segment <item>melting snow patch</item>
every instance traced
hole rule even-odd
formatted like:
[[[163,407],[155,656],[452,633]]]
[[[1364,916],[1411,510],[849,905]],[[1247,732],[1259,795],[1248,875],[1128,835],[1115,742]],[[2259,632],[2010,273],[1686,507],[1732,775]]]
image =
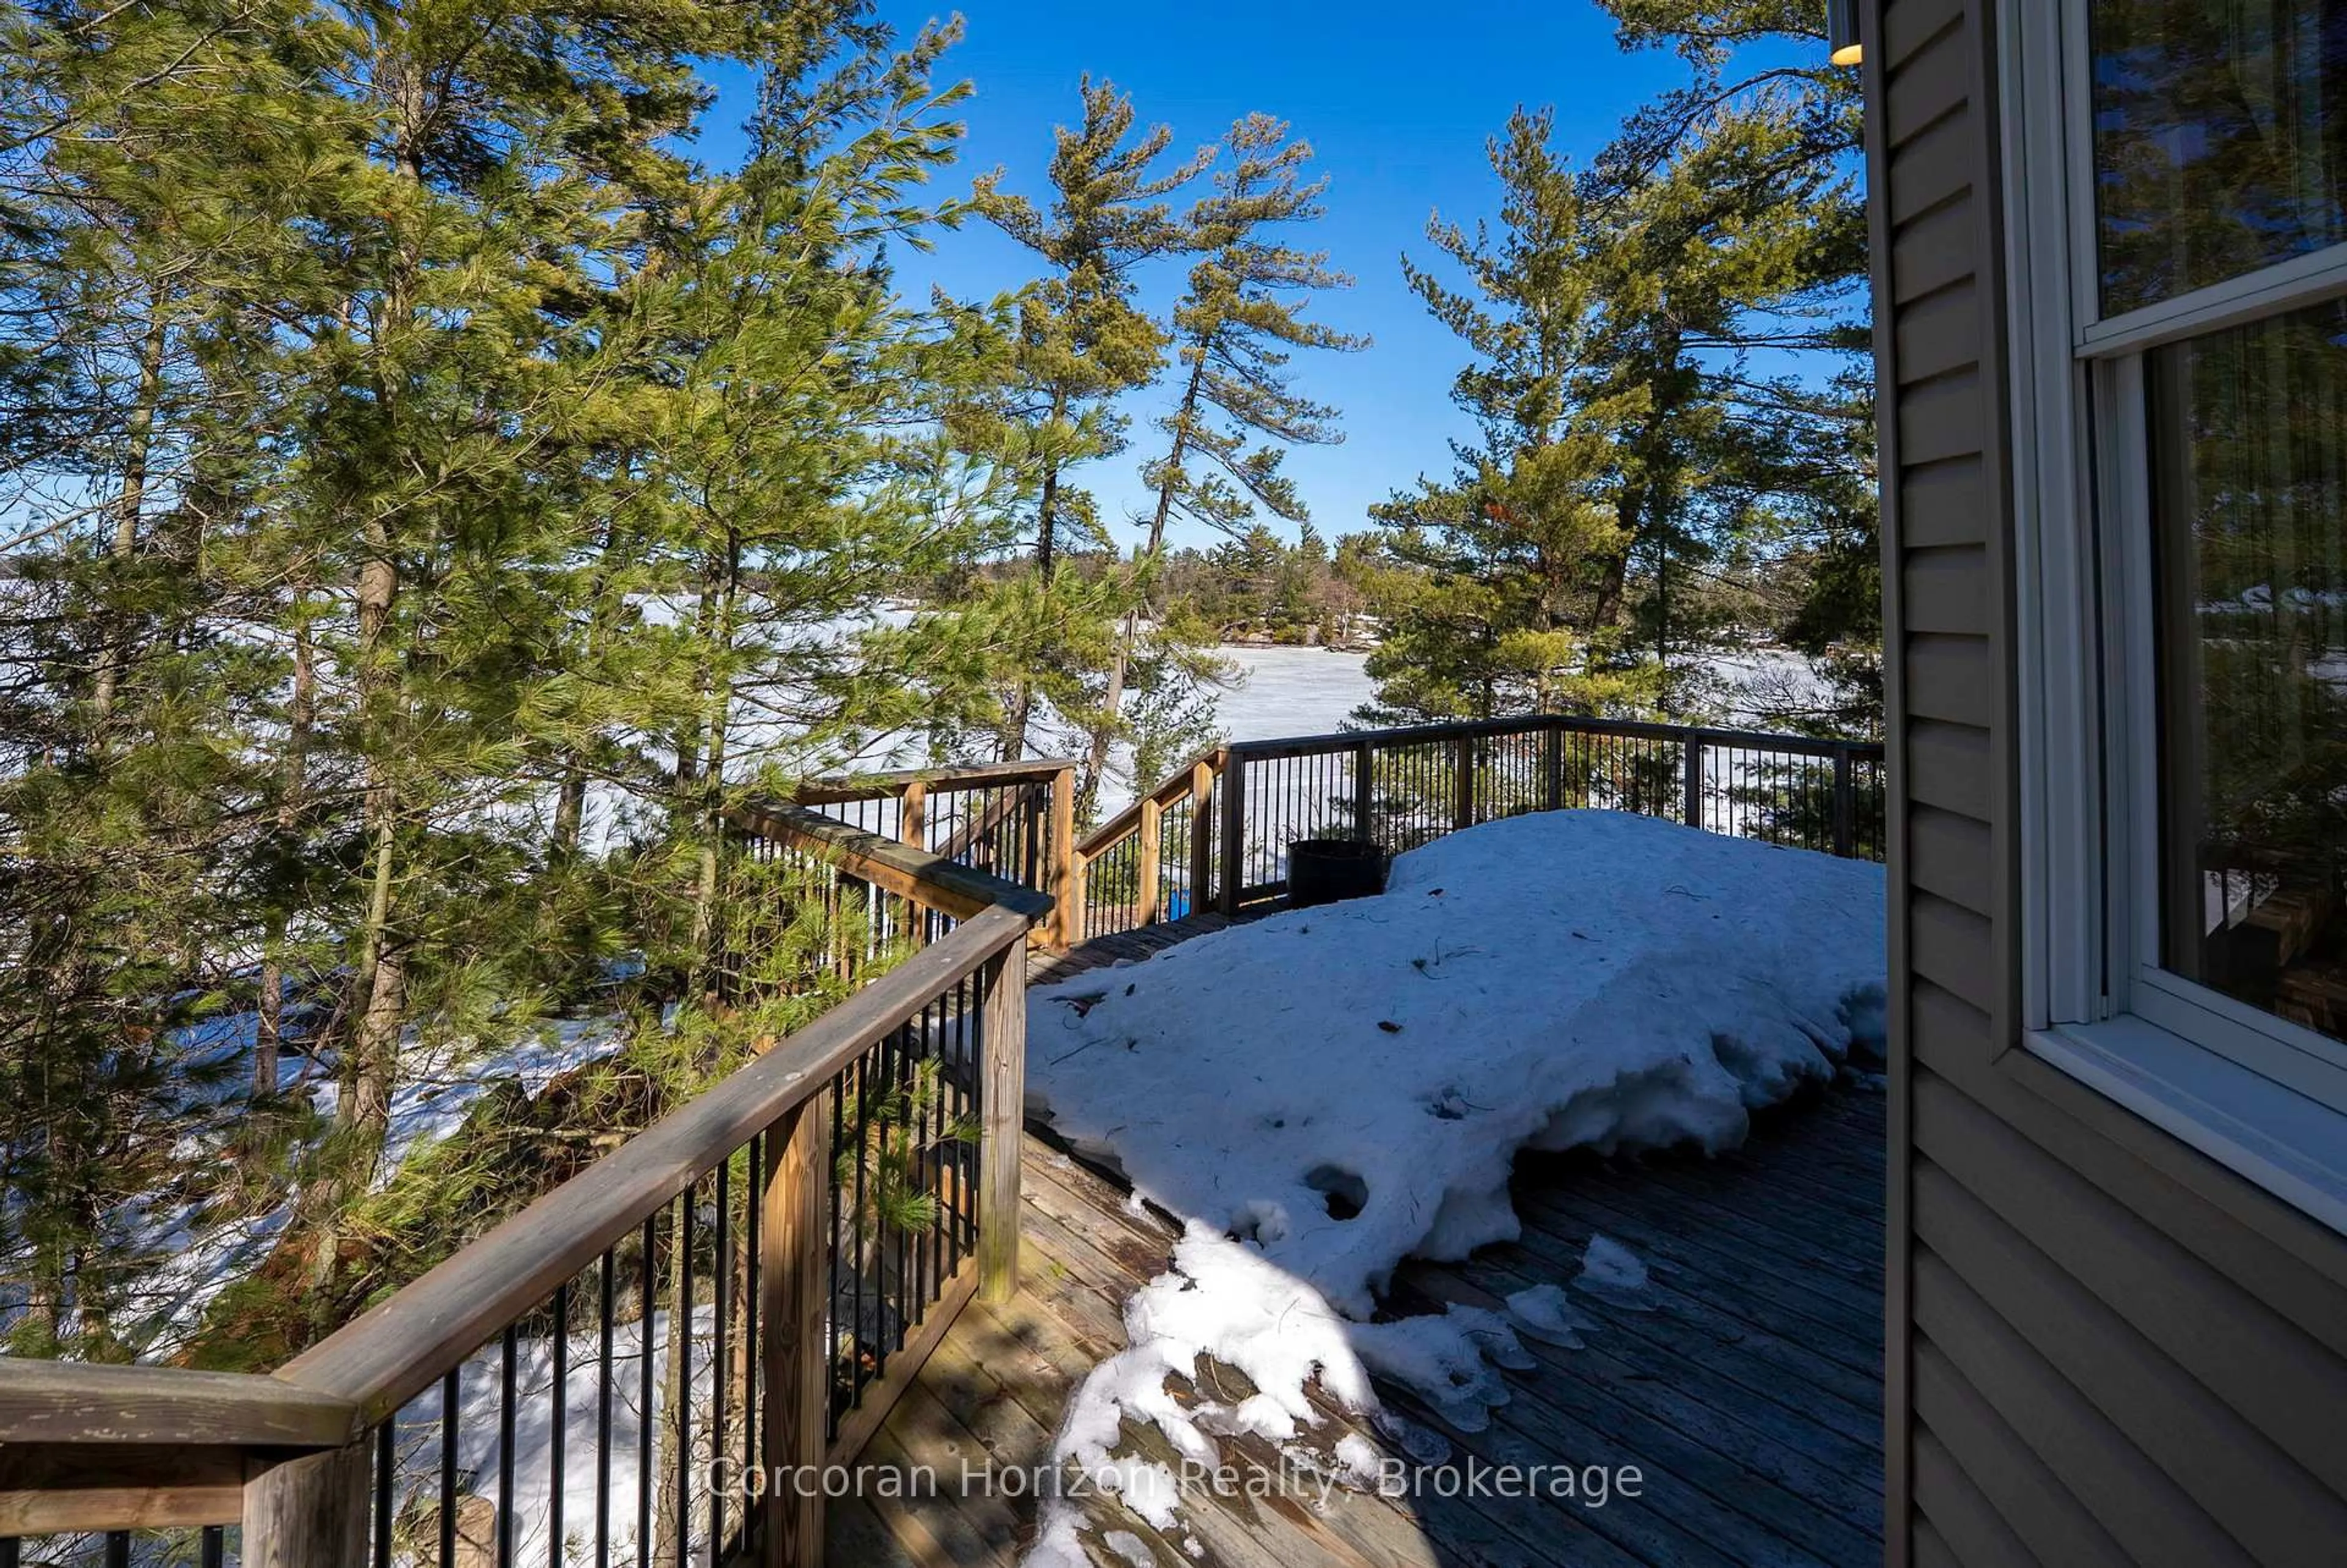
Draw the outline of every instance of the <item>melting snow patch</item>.
[[[1551,1282],[1509,1295],[1504,1301],[1517,1332],[1527,1337],[1568,1348],[1583,1348],[1582,1332],[1595,1327],[1574,1311],[1562,1287]]]
[[[1623,1305],[1644,1306],[1649,1274],[1645,1264],[1628,1248],[1600,1233],[1594,1233],[1583,1252],[1583,1267],[1573,1282],[1574,1287]]]
[[[1116,1455],[1124,1419],[1159,1425],[1180,1456],[1213,1463],[1217,1432],[1282,1434],[1315,1424],[1310,1384],[1343,1408],[1379,1415],[1370,1370],[1409,1385],[1460,1430],[1473,1430],[1507,1393],[1494,1368],[1526,1364],[1517,1331],[1565,1343],[1577,1326],[1553,1286],[1512,1298],[1507,1315],[1470,1307],[1395,1323],[1372,1323],[1378,1296],[1405,1256],[1452,1259],[1520,1234],[1506,1187],[1519,1149],[1627,1151],[1690,1144],[1713,1153],[1742,1142],[1751,1113],[1881,1050],[1882,868],[1610,812],[1523,815],[1450,835],[1398,859],[1385,896],[1279,916],[1186,942],[1122,972],[1130,980],[1102,991],[1097,976],[1035,992],[1030,1009],[1030,1107],[1186,1224],[1171,1268],[1125,1305],[1129,1348],[1095,1369],[1072,1399],[1055,1451],[1097,1475],[1153,1523],[1171,1501]],[[1195,1378],[1201,1355],[1241,1370],[1259,1391],[1234,1409],[1168,1389]],[[1608,1241],[1577,1284],[1635,1291],[1637,1260]],[[1054,1514],[1037,1556],[1060,1538]]]

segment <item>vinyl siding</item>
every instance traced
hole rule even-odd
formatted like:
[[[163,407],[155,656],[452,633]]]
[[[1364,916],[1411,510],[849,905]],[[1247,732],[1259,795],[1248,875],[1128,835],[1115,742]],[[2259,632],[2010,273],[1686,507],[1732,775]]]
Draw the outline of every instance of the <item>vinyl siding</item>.
[[[1888,1322],[1889,1561],[1901,1564],[2339,1564],[2347,1555],[2347,1243],[2020,1049],[2014,671],[2011,494],[2004,459],[2006,355],[1992,0],[1871,0],[1865,15],[1884,495],[1885,600],[1891,777],[1892,1144]]]

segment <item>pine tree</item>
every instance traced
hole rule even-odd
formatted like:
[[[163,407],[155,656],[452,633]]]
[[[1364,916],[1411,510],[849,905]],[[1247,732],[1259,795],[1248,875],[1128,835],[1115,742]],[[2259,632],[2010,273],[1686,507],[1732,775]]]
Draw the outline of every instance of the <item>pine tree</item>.
[[[1185,231],[1168,200],[1211,164],[1214,149],[1204,147],[1178,165],[1163,166],[1174,132],[1163,124],[1134,136],[1135,112],[1130,97],[1087,76],[1080,84],[1084,113],[1079,127],[1057,128],[1048,207],[1005,190],[999,169],[977,181],[977,209],[1048,268],[1018,305],[1015,378],[994,401],[999,419],[1027,428],[1026,452],[1035,469],[1034,557],[1043,592],[1033,600],[1052,617],[1032,630],[1067,634],[1047,655],[1065,700],[1081,708],[1087,674],[1075,644],[1096,640],[1090,630],[1058,615],[1071,607],[1052,590],[1068,538],[1097,549],[1109,542],[1092,496],[1066,477],[1073,465],[1122,451],[1127,422],[1113,406],[1118,396],[1153,382],[1163,364],[1166,333],[1137,303],[1136,268],[1184,247]],[[1026,753],[1036,691],[1022,678],[1006,705],[999,747],[1006,759]],[[1018,604],[993,606],[997,617]]]
[[[1296,350],[1358,351],[1368,342],[1305,318],[1312,292],[1347,288],[1352,280],[1329,266],[1327,252],[1296,251],[1278,231],[1322,217],[1326,179],[1303,181],[1313,149],[1274,117],[1254,113],[1235,123],[1224,139],[1228,159],[1214,172],[1214,193],[1197,203],[1189,216],[1187,247],[1201,253],[1173,317],[1183,391],[1174,411],[1158,422],[1169,447],[1143,469],[1156,494],[1154,512],[1135,561],[1145,564],[1161,554],[1170,522],[1178,517],[1232,535],[1243,534],[1261,511],[1301,527],[1308,510],[1280,466],[1286,446],[1341,442],[1336,410],[1296,391],[1286,368]],[[1170,627],[1161,604],[1136,605],[1123,620],[1080,780],[1080,815],[1092,817],[1114,742],[1133,726],[1123,710],[1128,678],[1138,657],[1161,679],[1185,670],[1184,650],[1165,641]],[[1144,648],[1143,621],[1150,623],[1154,648]]]
[[[336,1132],[302,1193],[322,1311],[335,1306],[336,1216],[374,1176],[405,1031],[419,1017],[453,1031],[476,1020],[492,997],[525,993],[532,976],[535,844],[521,813],[536,796],[515,723],[545,670],[554,611],[544,590],[569,529],[562,483],[570,418],[602,369],[563,303],[593,278],[617,239],[610,218],[665,159],[657,144],[684,126],[697,97],[687,54],[739,40],[694,6],[650,6],[592,20],[551,5],[454,12],[379,8],[357,15],[329,69],[346,86],[355,156],[323,248],[337,267],[338,299],[311,322],[302,394],[311,400],[284,517],[334,612],[315,621],[320,743],[350,759],[361,808],[346,827],[351,878],[327,898],[349,981],[341,1007]]]
[[[1166,200],[1212,163],[1214,149],[1205,147],[1173,169],[1157,169],[1174,138],[1170,127],[1155,126],[1133,140],[1134,106],[1110,83],[1085,77],[1080,87],[1085,113],[1078,128],[1060,128],[1049,172],[1052,195],[1048,213],[1027,198],[1003,190],[1000,169],[978,181],[978,210],[1051,269],[1020,304],[1018,335],[1020,413],[1046,434],[1037,455],[1041,474],[1035,532],[1038,569],[1047,580],[1053,573],[1061,528],[1071,524],[1086,542],[1106,542],[1086,496],[1062,496],[1062,473],[1074,461],[1114,454],[1122,441],[1122,422],[1108,406],[1119,395],[1149,384],[1163,364],[1165,333],[1136,303],[1134,272],[1142,263],[1184,248],[1188,238]]]
[[[667,394],[649,405],[642,478],[657,514],[651,540],[677,619],[673,627],[646,628],[637,683],[645,740],[672,757],[665,804],[690,912],[667,950],[690,995],[703,990],[716,924],[724,815],[746,784],[792,778],[826,754],[913,719],[896,635],[828,636],[888,590],[999,547],[1006,507],[996,493],[1017,477],[946,431],[948,411],[996,373],[958,317],[910,312],[892,290],[884,251],[958,211],[914,204],[913,190],[950,156],[959,128],[946,117],[967,87],[932,88],[928,74],[954,35],[936,31],[895,55],[872,39],[807,51],[800,77],[769,81],[751,164],[712,195],[673,241],[678,255],[639,289],[634,307],[665,345]]]
[[[1676,44],[1696,78],[1636,115],[1580,176],[1548,151],[1547,117],[1520,115],[1493,155],[1506,193],[1501,238],[1437,227],[1432,238],[1473,285],[1462,293],[1414,269],[1412,285],[1479,355],[1456,389],[1484,433],[1450,483],[1397,499],[1382,514],[1393,531],[1383,585],[1398,630],[1378,659],[1392,712],[1477,712],[1522,702],[1701,712],[1705,653],[1759,613],[1761,584],[1788,553],[1830,559],[1840,580],[1862,572],[1871,534],[1870,403],[1862,376],[1864,231],[1853,158],[1857,107],[1850,72],[1776,67],[1731,80],[1739,45],[1768,33],[1815,31],[1811,8],[1748,0],[1613,0],[1627,45]],[[1866,627],[1847,618],[1861,589],[1811,599],[1784,629],[1819,650]]]
[[[1552,115],[1519,110],[1488,152],[1502,189],[1499,231],[1431,220],[1428,239],[1469,281],[1464,290],[1406,259],[1404,275],[1434,316],[1467,343],[1476,359],[1454,379],[1452,399],[1476,421],[1478,440],[1454,444],[1455,473],[1448,483],[1427,482],[1371,509],[1386,532],[1383,566],[1370,579],[1386,635],[1368,667],[1381,686],[1372,718],[1485,717],[1514,712],[1608,712],[1638,705],[1651,677],[1622,651],[1605,595],[1610,566],[1628,550],[1614,496],[1615,433],[1606,411],[1586,408],[1575,394],[1593,360],[1599,306],[1588,258],[1602,244],[1576,179],[1552,148]]]
[[[283,229],[304,215],[283,173],[312,159],[332,118],[312,73],[314,36],[283,13],[59,10],[12,14],[0,85],[11,220],[0,260],[8,333],[0,353],[0,456],[15,577],[0,625],[8,682],[0,715],[0,820],[9,824],[9,874],[0,881],[0,928],[9,959],[0,1025],[0,1143],[14,1201],[0,1230],[31,1285],[31,1310],[17,1327],[26,1348],[104,1359],[128,1354],[127,1276],[125,1204],[200,1199],[218,1173],[180,1152],[219,1133],[220,1046],[201,1033],[233,982],[230,958],[250,933],[256,815],[267,786],[243,728],[269,687],[268,659],[223,633],[266,598],[255,582],[240,487],[258,451],[252,380],[220,373],[242,361],[255,294],[279,295],[293,275]]]
[[[1665,483],[1642,496],[1634,527],[1653,566],[1638,613],[1640,641],[1668,649],[1677,630],[1701,637],[1687,613],[1726,579],[1724,559],[1749,546],[1770,575],[1793,577],[1793,603],[1771,628],[1817,661],[1835,696],[1829,711],[1786,710],[1774,722],[1837,733],[1864,733],[1880,723],[1880,625],[1865,213],[1858,169],[1861,113],[1857,72],[1825,62],[1822,14],[1798,0],[1608,0],[1625,47],[1670,46],[1689,65],[1690,80],[1635,115],[1593,168],[1593,186],[1621,215],[1622,244],[1612,285],[1621,322],[1642,323],[1613,351],[1622,363],[1602,397],[1644,387],[1652,395],[1630,427]],[[1673,669],[1672,689],[1698,706],[1704,695],[1685,661]],[[1773,38],[1791,41],[1799,65],[1747,51]]]

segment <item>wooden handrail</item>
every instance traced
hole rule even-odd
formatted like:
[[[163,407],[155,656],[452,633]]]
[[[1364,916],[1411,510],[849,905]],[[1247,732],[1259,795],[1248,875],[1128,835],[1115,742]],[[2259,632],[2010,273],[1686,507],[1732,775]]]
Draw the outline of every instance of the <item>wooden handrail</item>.
[[[1039,919],[1053,908],[1052,897],[967,865],[840,822],[803,806],[759,801],[739,808],[733,815],[737,825],[832,859],[843,871],[884,889],[958,917],[970,917],[994,907]]]
[[[1071,759],[1044,759],[896,771],[872,774],[825,776],[804,782],[793,794],[797,804],[815,805],[891,798],[911,784],[924,784],[931,793],[1048,783],[1061,773],[1071,773],[1078,764]]]
[[[1075,841],[1073,804],[1076,763],[1067,760],[1010,762],[912,770],[807,782],[795,790],[794,799],[799,807],[897,799],[914,831],[900,835],[917,847],[916,836],[932,797],[949,793],[999,792],[985,810],[963,822],[928,866],[958,860],[1022,806],[1020,786],[1048,786],[1048,864],[1040,868],[1041,879],[1056,907],[1036,932],[1035,940],[1064,949],[1081,929],[1082,853]],[[912,897],[897,866],[887,867],[874,880],[889,891]],[[778,805],[767,804],[747,808],[751,814],[778,812]],[[954,910],[932,897],[933,907]]]
[[[1196,769],[1203,764],[1218,774],[1225,764],[1229,748],[1218,746],[1198,752],[1157,786],[1104,821],[1078,845],[1079,852],[1088,859],[1097,858],[1099,855],[1138,830],[1143,803],[1146,801],[1163,808],[1192,794]]]
[[[1882,759],[1881,743],[1632,720],[1556,714],[1522,715],[1239,742],[1204,751],[1097,827],[1078,845],[1079,871],[1162,829],[1162,811],[1184,798],[1194,797],[1189,874],[1194,907],[1203,903],[1203,889],[1218,876],[1225,884],[1238,876],[1242,849],[1235,842],[1247,816],[1244,774],[1248,763],[1348,754],[1367,760],[1381,751],[1421,746],[1451,748],[1455,754],[1447,764],[1454,779],[1448,814],[1454,826],[1469,825],[1475,815],[1475,742],[1484,738],[1542,736],[1552,799],[1563,760],[1554,737],[1580,734],[1664,743],[1694,758],[1717,751],[1754,752],[1831,762],[1835,769],[1833,838],[1836,853],[1849,853],[1853,842],[1849,804],[1851,765]],[[1143,845],[1137,918],[1142,925],[1156,920],[1163,902],[1151,874],[1163,872],[1163,857]],[[1366,765],[1357,784],[1356,819],[1366,823],[1370,810]],[[1699,810],[1693,764],[1688,763],[1686,817],[1696,822]],[[1206,812],[1200,790],[1225,779],[1217,812]],[[1251,890],[1226,886],[1219,891],[1225,907]],[[1081,906],[1063,900],[1062,918],[1081,914]]]
[[[1023,1050],[1023,962],[1028,928],[1054,910],[1050,896],[791,805],[760,801],[735,814],[736,825],[820,856],[840,871],[959,921],[867,986],[270,1375],[0,1359],[0,1536],[244,1522],[246,1562],[257,1568],[343,1568],[364,1535],[373,1431],[763,1133],[822,1177],[829,1155],[804,1153],[828,1126],[819,1098],[842,1071],[970,979],[986,1009],[984,1073],[1005,1105],[989,1103],[981,1166],[989,1208],[1011,1227],[982,1226],[973,1277],[938,1307],[948,1311],[979,1286],[1001,1295],[1015,1279],[1019,1097]],[[825,1399],[828,1340],[820,1325],[827,1291],[807,1291],[813,1327],[769,1341],[767,1378],[797,1379]],[[788,1450],[799,1460],[823,1456],[820,1405],[795,1427],[813,1447]],[[799,1544],[820,1553],[820,1507],[797,1522]]]
[[[340,1446],[355,1430],[356,1407],[347,1399],[293,1386],[271,1375],[198,1371],[169,1368],[57,1362],[0,1357],[0,1430],[8,1443],[212,1445],[313,1448]]]
[[[359,1413],[353,1438],[378,1423],[589,1265],[710,1170],[821,1090],[839,1070],[920,1012],[941,991],[1024,937],[1030,915],[1008,907],[979,914],[662,1120],[280,1369],[276,1378],[350,1403]]]

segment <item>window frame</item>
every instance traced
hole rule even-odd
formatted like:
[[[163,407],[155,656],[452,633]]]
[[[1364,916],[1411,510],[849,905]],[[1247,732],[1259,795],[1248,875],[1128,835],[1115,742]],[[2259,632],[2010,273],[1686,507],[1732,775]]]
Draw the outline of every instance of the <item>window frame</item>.
[[[2021,1046],[2107,1095],[2338,1230],[2347,1232],[2347,1046],[2160,968],[2158,686],[2146,354],[2156,348],[2347,294],[2347,242],[2110,318],[2100,316],[2087,0],[2002,0],[1998,22],[2009,363],[2021,913]]]

